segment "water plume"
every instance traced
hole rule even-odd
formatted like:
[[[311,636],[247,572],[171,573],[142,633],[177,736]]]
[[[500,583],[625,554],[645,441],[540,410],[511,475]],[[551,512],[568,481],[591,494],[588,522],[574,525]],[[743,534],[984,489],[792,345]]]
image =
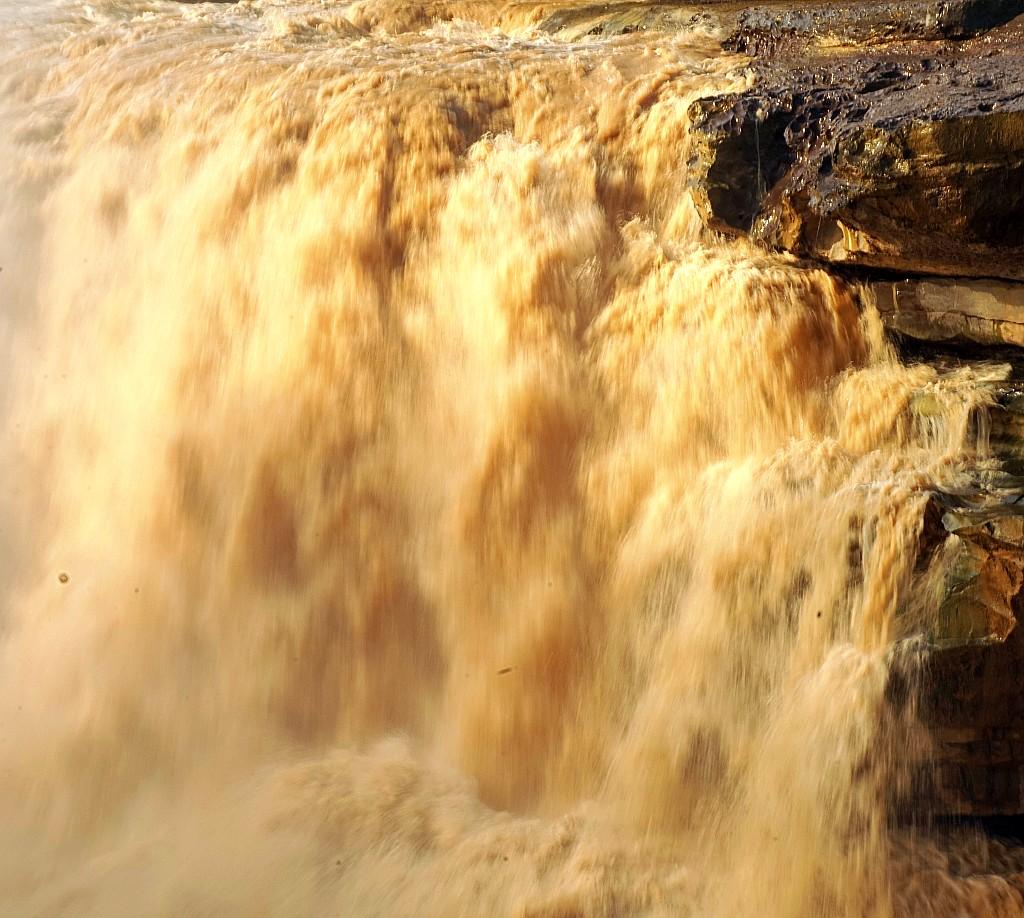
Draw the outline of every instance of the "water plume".
[[[899,362],[865,293],[824,273],[706,232],[687,193],[687,110],[693,99],[747,85],[746,65],[700,32],[564,42],[533,31],[537,9],[499,5],[263,2],[195,6],[107,1],[27,10],[2,67],[24,98],[6,115],[20,130],[12,159],[39,230],[38,258],[11,261],[30,327],[10,345],[8,471],[29,556],[5,606],[0,689],[3,914],[96,916],[186,914],[507,915],[878,915],[918,913],[913,894],[896,894],[920,854],[889,818],[928,750],[908,692],[893,691],[893,668],[921,623],[917,546],[929,487],[958,480],[977,455],[967,421],[988,396],[974,378]],[[908,408],[922,388],[942,407],[923,425]],[[44,201],[25,177],[43,161]],[[950,902],[970,901],[951,874]],[[42,75],[18,81],[31,55]]]

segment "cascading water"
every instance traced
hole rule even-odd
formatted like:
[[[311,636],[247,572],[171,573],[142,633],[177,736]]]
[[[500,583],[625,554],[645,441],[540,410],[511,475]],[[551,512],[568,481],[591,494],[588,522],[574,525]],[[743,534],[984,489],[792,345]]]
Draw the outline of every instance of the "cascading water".
[[[227,5],[73,0],[2,6],[5,176],[0,220],[4,423],[3,634],[0,687],[0,913],[15,916],[450,916],[1018,914],[1015,854],[980,844],[970,852],[896,826],[890,814],[929,750],[910,701],[891,692],[891,672],[921,625],[917,543],[929,487],[958,482],[981,461],[967,422],[989,397],[974,375],[900,363],[865,297],[828,275],[705,232],[687,193],[687,109],[694,99],[747,85],[745,63],[699,32],[560,41],[535,31],[536,6],[263,0]],[[922,389],[940,406],[926,425],[907,409]]]

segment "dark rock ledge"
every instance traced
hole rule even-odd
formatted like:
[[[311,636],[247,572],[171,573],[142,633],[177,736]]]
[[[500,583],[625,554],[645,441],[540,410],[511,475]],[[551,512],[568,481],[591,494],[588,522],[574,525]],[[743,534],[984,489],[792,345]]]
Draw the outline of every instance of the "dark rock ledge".
[[[735,46],[772,52],[752,60],[759,82],[747,93],[698,101],[692,111],[697,146],[693,191],[708,225],[725,233],[744,234],[768,246],[853,272],[873,288],[881,312],[894,332],[927,340],[1024,345],[1024,251],[1024,16],[989,29],[966,29],[967,22],[999,22],[1009,15],[1024,14],[1024,3],[999,2],[960,9],[947,33],[971,32],[964,40],[909,37],[914,27],[905,18],[878,28],[870,42],[806,33],[759,28],[729,37]],[[838,6],[830,11],[832,21],[849,7]]]
[[[941,275],[1024,279],[1024,52],[1024,43],[1018,55],[912,58],[907,56],[838,58],[795,69],[772,69],[752,92],[697,102],[693,115],[706,149],[699,162],[697,190],[709,224],[726,231],[746,233],[768,245],[829,262]]]

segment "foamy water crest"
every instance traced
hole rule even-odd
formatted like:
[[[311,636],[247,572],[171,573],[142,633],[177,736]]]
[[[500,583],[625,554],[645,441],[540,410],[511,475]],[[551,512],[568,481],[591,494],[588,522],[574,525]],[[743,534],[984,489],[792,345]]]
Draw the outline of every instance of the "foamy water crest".
[[[3,644],[0,665],[0,912],[14,916],[457,916],[1018,914],[1015,853],[897,829],[891,816],[929,750],[910,697],[890,690],[894,665],[911,672],[921,616],[916,551],[929,486],[959,480],[975,456],[967,418],[988,396],[971,375],[900,364],[865,296],[826,274],[705,232],[687,191],[687,108],[697,98],[749,85],[746,64],[700,32],[567,42],[541,34],[530,5],[252,2],[222,5],[103,1],[5,9],[2,265],[5,443]],[[924,425],[907,408],[922,389],[941,407]]]

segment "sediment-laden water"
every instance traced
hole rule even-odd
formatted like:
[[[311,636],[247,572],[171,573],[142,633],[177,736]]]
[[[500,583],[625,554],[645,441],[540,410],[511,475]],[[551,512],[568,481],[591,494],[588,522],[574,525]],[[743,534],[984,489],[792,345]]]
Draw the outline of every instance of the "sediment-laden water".
[[[688,194],[687,108],[694,99],[748,85],[747,63],[699,31],[570,40],[541,32],[536,4],[352,2],[4,2],[0,148],[0,407],[4,419],[0,719],[0,914],[15,916],[737,916],[1015,915],[1022,906],[1021,855],[980,838],[910,828],[893,813],[930,750],[910,693],[891,691],[893,670],[913,681],[917,637],[934,611],[936,568],[915,563],[927,494],[993,462],[969,421],[990,397],[976,372],[901,364],[866,297],[828,275],[704,231]],[[908,409],[922,391],[938,406],[923,420]]]

